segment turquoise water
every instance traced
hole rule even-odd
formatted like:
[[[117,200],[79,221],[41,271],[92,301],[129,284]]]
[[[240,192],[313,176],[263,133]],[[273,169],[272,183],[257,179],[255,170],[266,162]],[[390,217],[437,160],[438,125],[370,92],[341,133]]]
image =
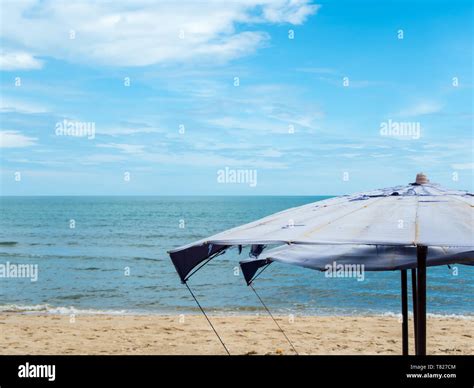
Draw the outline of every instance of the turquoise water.
[[[38,264],[39,276],[36,283],[24,278],[0,278],[0,311],[44,311],[65,313],[78,312],[154,313],[169,314],[196,312],[196,306],[178,277],[166,251],[170,249],[284,209],[327,198],[323,197],[1,197],[0,202],[0,264]],[[254,284],[273,312],[299,314],[400,314],[400,272],[368,272],[363,283],[353,279],[327,279],[323,273],[280,264],[272,264]],[[203,305],[210,311],[239,314],[261,311],[261,306],[236,269],[238,261],[246,257],[245,251],[239,256],[237,250],[231,250],[210,263],[191,278],[190,284]],[[474,267],[459,265],[457,277],[445,266],[428,269],[428,313],[447,315],[474,315]],[[70,228],[70,220],[75,220],[75,228]],[[184,228],[180,228],[180,220],[184,220]]]

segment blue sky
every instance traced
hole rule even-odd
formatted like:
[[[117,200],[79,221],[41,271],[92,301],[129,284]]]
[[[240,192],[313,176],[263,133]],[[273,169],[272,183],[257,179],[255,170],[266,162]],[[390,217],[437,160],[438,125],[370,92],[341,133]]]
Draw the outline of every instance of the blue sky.
[[[229,2],[182,2],[119,1],[115,2],[3,1],[1,5],[1,127],[1,195],[311,195],[338,194],[411,182],[419,170],[427,173],[431,180],[453,188],[473,189],[472,85],[473,14],[471,1],[357,1],[251,0]],[[217,180],[218,170],[227,169],[257,171],[257,186],[241,183],[221,183]],[[57,125],[65,121],[93,125],[93,136],[58,136]],[[381,127],[388,122],[420,130],[416,133],[382,135]]]

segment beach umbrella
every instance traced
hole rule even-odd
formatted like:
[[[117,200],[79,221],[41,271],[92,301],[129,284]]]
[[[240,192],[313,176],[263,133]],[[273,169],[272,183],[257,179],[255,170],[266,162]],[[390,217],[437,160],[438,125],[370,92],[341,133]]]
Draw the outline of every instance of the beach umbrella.
[[[426,266],[453,264],[472,264],[474,260],[474,231],[473,194],[466,191],[452,190],[430,183],[424,174],[419,173],[415,182],[405,185],[341,196],[289,209],[169,251],[170,257],[184,285],[192,275],[209,261],[235,246],[241,251],[243,246],[250,246],[250,259],[242,261],[241,265],[247,284],[251,284],[258,270],[275,261],[325,271],[328,265],[363,265],[364,270],[400,270],[402,283],[403,353],[408,354],[407,297],[407,270],[411,268],[414,303],[415,333],[416,354],[426,355]],[[273,249],[267,249],[271,245],[282,245]]]

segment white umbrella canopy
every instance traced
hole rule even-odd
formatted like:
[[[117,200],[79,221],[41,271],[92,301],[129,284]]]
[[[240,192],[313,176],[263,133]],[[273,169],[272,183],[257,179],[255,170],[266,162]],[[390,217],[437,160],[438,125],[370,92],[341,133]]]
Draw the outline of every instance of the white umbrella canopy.
[[[328,199],[289,209],[169,251],[172,260],[183,282],[195,266],[232,246],[255,245],[256,255],[262,251],[263,246],[287,244],[298,245],[362,245],[415,247],[420,246],[439,247],[443,249],[455,249],[459,252],[472,251],[474,246],[474,195],[466,191],[450,190],[428,182],[419,173],[417,183],[364,192]]]
[[[404,186],[399,186],[342,196],[289,209],[169,251],[171,259],[180,277],[200,306],[186,282],[195,272],[209,261],[226,251],[229,247],[251,245],[250,255],[251,259],[240,262],[246,280],[249,285],[256,278],[258,269],[276,261],[324,271],[332,263],[351,265],[364,264],[364,270],[380,271],[385,270],[401,270],[403,333],[403,354],[408,354],[407,268],[412,270],[412,279],[416,354],[426,355],[426,267],[453,263],[474,264],[474,195],[468,191],[450,190],[429,182],[425,175],[420,172],[415,182]],[[267,245],[283,245],[277,248],[266,250]]]

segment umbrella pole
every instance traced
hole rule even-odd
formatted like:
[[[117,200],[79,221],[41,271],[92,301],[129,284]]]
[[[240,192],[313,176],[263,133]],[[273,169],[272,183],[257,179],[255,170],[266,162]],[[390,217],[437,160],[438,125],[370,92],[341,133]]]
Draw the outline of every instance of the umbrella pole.
[[[414,330],[415,354],[417,354],[417,301],[417,289],[416,285],[417,279],[416,272],[416,268],[412,268],[414,269],[411,269],[412,293],[412,302],[413,314]]]
[[[417,355],[426,355],[426,268],[427,246],[417,246],[417,265],[418,269],[417,274],[417,335]]]
[[[401,270],[401,290],[402,312],[402,355],[409,355],[408,346],[408,308],[407,285],[407,270],[403,269],[405,270]]]

